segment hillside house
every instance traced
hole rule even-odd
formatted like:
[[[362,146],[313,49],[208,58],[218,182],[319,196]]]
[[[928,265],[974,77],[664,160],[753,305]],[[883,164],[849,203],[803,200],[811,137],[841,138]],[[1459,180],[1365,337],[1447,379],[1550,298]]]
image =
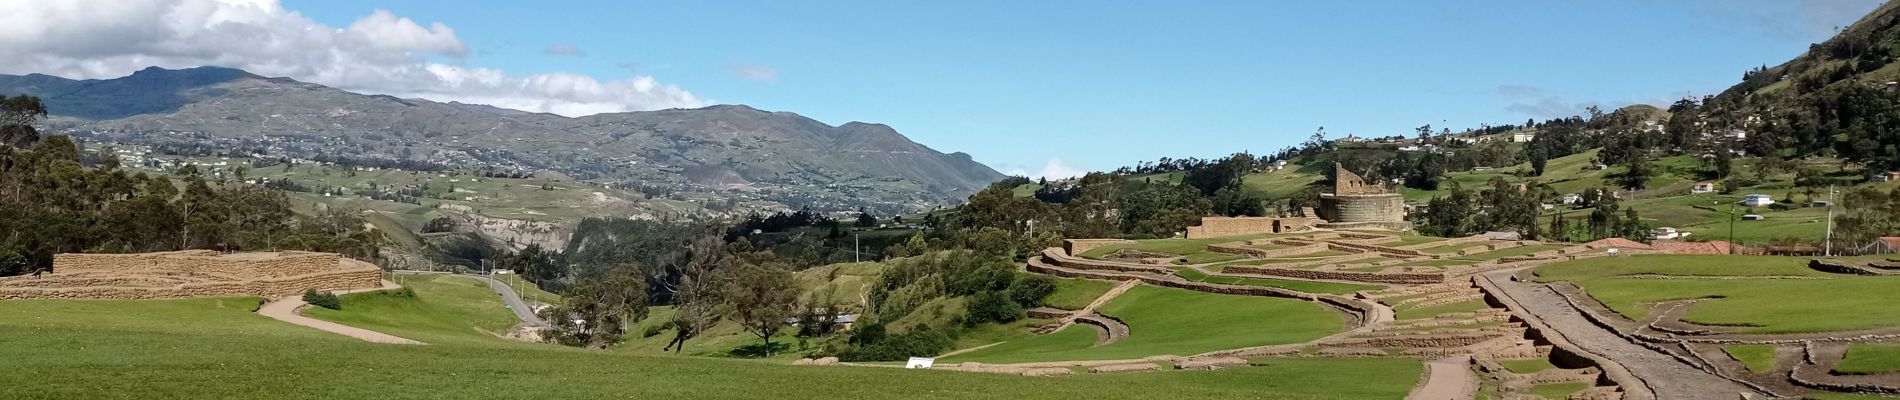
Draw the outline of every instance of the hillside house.
[[[1867,244],[1860,249],[1862,254],[1893,254],[1900,253],[1900,237],[1880,237]]]
[[[1739,202],[1743,205],[1753,207],[1760,207],[1772,205],[1775,202],[1770,195],[1762,194],[1748,194]]]
[[[1900,171],[1890,171],[1876,174],[1872,179],[1876,182],[1891,182],[1900,181]]]
[[[1519,143],[1525,142],[1529,142],[1535,138],[1535,134],[1526,132],[1520,132],[1511,134],[1511,141]]]
[[[1705,181],[1697,182],[1691,189],[1691,194],[1700,194],[1713,192],[1716,190],[1714,182]]]
[[[1562,204],[1570,205],[1574,205],[1578,204],[1582,202],[1582,196],[1578,193],[1567,193],[1560,200]]]
[[[1672,227],[1659,227],[1655,229],[1652,238],[1654,240],[1673,240],[1685,237],[1691,234],[1686,232],[1681,232],[1677,229]]]

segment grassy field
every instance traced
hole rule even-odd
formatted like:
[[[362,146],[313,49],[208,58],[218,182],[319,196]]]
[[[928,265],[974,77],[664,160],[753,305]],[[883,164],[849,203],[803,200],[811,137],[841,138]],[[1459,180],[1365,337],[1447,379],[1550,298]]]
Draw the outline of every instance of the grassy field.
[[[1394,310],[1394,318],[1401,320],[1406,320],[1426,318],[1442,314],[1475,311],[1490,308],[1488,304],[1480,300],[1471,300],[1469,301],[1425,307],[1413,307]]]
[[[1876,374],[1900,372],[1900,345],[1869,345],[1863,344],[1851,346],[1845,358],[1835,368],[1833,372],[1847,374]]]
[[[1691,307],[1683,320],[1701,324],[1746,327],[1745,331],[1761,333],[1787,333],[1841,331],[1900,325],[1900,310],[1890,306],[1900,300],[1900,291],[1891,290],[1900,282],[1900,277],[1876,277],[1829,274],[1805,268],[1806,259],[1791,257],[1749,256],[1644,255],[1629,257],[1605,257],[1554,263],[1537,269],[1539,281],[1571,281],[1586,289],[1592,297],[1631,319],[1643,319],[1656,301],[1703,299]],[[1625,276],[1640,274],[1674,276],[1680,279],[1633,279]],[[1698,277],[1764,277],[1760,279],[1694,279]],[[1770,279],[1766,277],[1794,277],[1806,279]]]
[[[1248,235],[1195,239],[1160,239],[1140,240],[1133,244],[1121,244],[1102,246],[1083,252],[1080,256],[1090,258],[1098,258],[1125,249],[1193,257],[1195,256],[1212,257],[1229,256],[1229,260],[1240,258],[1229,254],[1208,252],[1206,245],[1242,241],[1272,237],[1299,236],[1292,234],[1254,234]]]
[[[1106,281],[1082,279],[1057,279],[1057,290],[1044,299],[1045,304],[1050,307],[1069,310],[1080,310],[1114,287],[1115,283]]]
[[[373,330],[428,343],[490,341],[499,333],[504,333],[519,321],[486,283],[472,278],[448,275],[417,275],[404,278],[404,285],[413,289],[414,297],[392,295],[397,291],[379,291],[342,295],[343,310],[312,307],[305,309],[305,316]]]
[[[647,355],[574,349],[466,335],[466,339],[420,346],[372,344],[271,320],[251,313],[259,298],[120,301],[0,300],[0,371],[9,383],[0,386],[0,398],[13,399],[324,399],[347,398],[409,399],[628,398],[720,398],[781,399],[788,395],[847,398],[898,398],[1135,399],[1169,397],[1208,398],[1387,399],[1401,397],[1416,381],[1420,366],[1416,360],[1298,359],[1268,361],[1265,367],[1215,371],[1091,375],[1057,378],[1036,378],[993,374],[850,367],[793,367],[781,362]],[[381,328],[414,332],[439,332],[438,339],[457,335],[431,322],[416,327],[397,320]],[[423,295],[419,301],[433,303],[446,299]]]
[[[1557,400],[1568,399],[1570,395],[1590,387],[1590,383],[1582,382],[1574,382],[1572,383],[1558,383],[1540,384],[1534,385],[1530,388],[1529,393],[1547,399]]]
[[[1512,372],[1522,374],[1530,374],[1548,369],[1555,368],[1548,359],[1540,358],[1534,359],[1504,360],[1497,361],[1499,364]]]
[[[1472,254],[1459,257],[1459,259],[1477,261],[1483,261],[1494,260],[1509,257],[1527,256],[1535,253],[1563,248],[1569,246],[1562,244],[1533,244],[1529,245],[1507,248],[1494,251]]]
[[[1383,288],[1382,286],[1328,282],[1310,281],[1269,278],[1248,278],[1225,276],[1210,276],[1197,270],[1184,268],[1176,271],[1177,275],[1193,281],[1223,284],[1254,286],[1275,287],[1310,293],[1333,294],[1350,294],[1366,290],[1375,290]]]
[[[1132,333],[1125,340],[1095,348],[1096,331],[1083,327],[1073,327],[1056,333],[1015,340],[996,346],[947,358],[945,362],[974,361],[992,363],[1007,363],[1064,360],[1124,359],[1166,354],[1187,355],[1211,351],[1255,346],[1307,342],[1343,329],[1343,321],[1337,314],[1315,303],[1289,299],[1203,293],[1179,289],[1142,286],[1134,288],[1101,308],[1101,313],[1119,318],[1130,325]]]
[[[1771,345],[1729,345],[1722,347],[1724,351],[1732,357],[1744,364],[1748,370],[1754,373],[1765,373],[1773,370],[1775,363],[1775,347]]]

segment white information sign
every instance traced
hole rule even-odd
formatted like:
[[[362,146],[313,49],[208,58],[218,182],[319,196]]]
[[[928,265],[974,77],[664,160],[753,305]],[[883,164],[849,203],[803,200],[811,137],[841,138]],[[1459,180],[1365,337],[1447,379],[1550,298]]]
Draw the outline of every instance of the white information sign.
[[[912,369],[928,369],[932,367],[934,363],[934,358],[914,357],[910,357],[905,368]]]

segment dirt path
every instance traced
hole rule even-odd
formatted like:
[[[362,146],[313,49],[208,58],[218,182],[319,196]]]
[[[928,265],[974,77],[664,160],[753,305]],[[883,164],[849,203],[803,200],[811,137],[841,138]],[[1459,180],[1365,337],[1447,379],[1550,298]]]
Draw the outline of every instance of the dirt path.
[[[1427,377],[1404,399],[1409,400],[1468,400],[1474,398],[1479,385],[1478,380],[1471,370],[1469,355],[1459,355],[1429,361],[1425,364]]]
[[[299,294],[285,297],[264,304],[257,312],[261,315],[288,323],[340,334],[370,342],[392,344],[425,344],[421,342],[369,330],[306,317],[299,314],[299,310],[308,305]],[[381,288],[359,289],[330,292],[339,295],[352,293],[401,288],[392,282],[385,280]]]
[[[1585,350],[1608,359],[1622,366],[1653,391],[1656,399],[1734,399],[1745,393],[1759,398],[1765,395],[1738,383],[1703,371],[1667,355],[1628,341],[1609,330],[1591,322],[1559,295],[1544,285],[1511,280],[1511,276],[1516,270],[1499,270],[1485,274],[1503,293],[1522,305],[1527,313],[1551,327],[1559,334]]]

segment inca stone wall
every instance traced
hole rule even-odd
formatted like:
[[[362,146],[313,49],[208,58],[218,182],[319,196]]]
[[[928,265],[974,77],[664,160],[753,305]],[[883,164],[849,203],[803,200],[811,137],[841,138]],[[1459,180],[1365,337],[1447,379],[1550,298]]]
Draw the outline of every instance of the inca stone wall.
[[[55,256],[54,272],[48,275],[0,278],[0,299],[50,298],[55,299],[141,299],[245,296],[278,297],[293,295],[309,290],[332,290],[381,287],[381,270],[374,265],[328,253],[288,252],[221,255],[210,251],[185,251],[181,252],[131,254],[60,254]]]
[[[1306,230],[1319,223],[1319,219],[1300,217],[1202,217],[1200,226],[1193,226],[1187,227],[1187,237],[1191,239],[1270,233],[1294,232]]]
[[[1404,204],[1402,194],[1376,194],[1374,195],[1342,195],[1322,196],[1320,213],[1322,218],[1334,223],[1381,222],[1397,222],[1404,221]]]
[[[1122,244],[1132,244],[1137,242],[1132,240],[1116,239],[1063,239],[1063,247],[1067,254],[1073,256],[1078,256],[1084,252],[1096,248],[1104,246]]]

